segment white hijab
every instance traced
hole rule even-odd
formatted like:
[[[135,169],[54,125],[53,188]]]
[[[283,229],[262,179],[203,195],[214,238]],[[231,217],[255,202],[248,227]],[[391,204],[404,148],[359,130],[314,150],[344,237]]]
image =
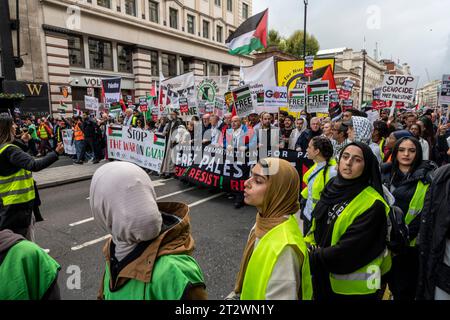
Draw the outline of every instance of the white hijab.
[[[92,180],[90,190],[90,207],[95,220],[100,227],[112,235],[112,238],[115,245],[115,256],[120,261],[124,259],[140,242],[152,240],[160,234],[162,225],[162,217],[156,202],[156,194],[151,180],[144,170],[131,163],[115,161],[102,166],[95,173]]]

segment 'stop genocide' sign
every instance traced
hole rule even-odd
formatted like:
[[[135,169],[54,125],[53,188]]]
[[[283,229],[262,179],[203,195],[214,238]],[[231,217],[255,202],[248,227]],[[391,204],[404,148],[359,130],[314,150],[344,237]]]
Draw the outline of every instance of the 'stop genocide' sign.
[[[415,95],[415,91],[418,83],[419,77],[415,76],[407,75],[385,75],[383,83],[381,90],[381,100],[390,101],[399,101],[412,103],[414,99]]]

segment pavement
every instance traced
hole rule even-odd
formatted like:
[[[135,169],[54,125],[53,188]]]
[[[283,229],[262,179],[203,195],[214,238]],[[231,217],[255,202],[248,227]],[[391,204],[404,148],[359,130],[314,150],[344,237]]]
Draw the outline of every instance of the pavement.
[[[39,189],[43,189],[57,186],[91,179],[96,170],[104,164],[105,164],[109,161],[103,159],[100,163],[96,164],[89,162],[82,165],[73,164],[71,163],[67,165],[63,166],[53,166],[38,172],[33,173],[33,177],[35,180]]]

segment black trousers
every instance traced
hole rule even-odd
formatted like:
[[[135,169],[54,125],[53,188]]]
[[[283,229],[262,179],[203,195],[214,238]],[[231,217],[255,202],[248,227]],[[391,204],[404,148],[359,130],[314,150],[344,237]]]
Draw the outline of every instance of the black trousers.
[[[99,144],[94,138],[85,138],[84,142],[84,147],[81,152],[80,159],[84,159],[85,157],[86,150],[87,146],[89,146],[94,154],[94,161],[97,160],[101,160]]]
[[[395,300],[414,301],[417,289],[418,279],[419,259],[418,248],[408,247],[405,252],[393,257],[392,260],[392,266],[391,270],[387,276],[387,280],[389,285],[389,288],[393,295]]]

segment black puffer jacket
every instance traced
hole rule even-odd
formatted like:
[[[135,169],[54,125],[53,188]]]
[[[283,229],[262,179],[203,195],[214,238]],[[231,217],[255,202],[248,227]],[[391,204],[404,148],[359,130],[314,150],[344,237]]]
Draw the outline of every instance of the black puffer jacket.
[[[422,213],[422,222],[418,239],[420,253],[419,258],[419,274],[417,294],[417,299],[422,300],[434,300],[434,293],[436,285],[450,294],[450,269],[442,263],[446,247],[446,242],[450,237],[450,164],[440,168],[435,172],[435,176],[426,197],[424,207]]]
[[[433,173],[437,168],[436,164],[431,161],[423,161],[422,164],[413,173],[403,177],[401,181],[396,181],[393,184],[391,172],[392,168],[392,164],[390,163],[383,164],[381,170],[383,184],[389,189],[391,188],[391,184],[395,185],[395,189],[392,193],[395,199],[394,205],[398,207],[402,210],[405,217],[412,199],[416,190],[418,181],[421,181],[425,184],[431,184]],[[416,238],[418,234],[420,226],[420,214],[408,225],[409,231],[409,237],[411,240]]]

